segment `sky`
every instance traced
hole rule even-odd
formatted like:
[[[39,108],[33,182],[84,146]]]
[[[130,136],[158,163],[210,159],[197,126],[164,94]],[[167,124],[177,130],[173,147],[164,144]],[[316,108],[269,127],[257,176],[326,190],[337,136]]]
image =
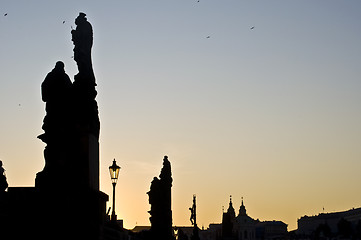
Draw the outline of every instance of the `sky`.
[[[279,220],[288,224],[288,230],[297,229],[297,219],[305,215],[316,215],[322,212],[342,211],[361,207],[361,147],[361,2],[357,0],[305,0],[299,1],[279,0],[164,0],[52,1],[0,0],[0,83],[0,158],[3,162],[9,186],[34,186],[36,173],[44,168],[43,150],[45,145],[36,137],[42,133],[42,122],[45,115],[45,105],[41,99],[40,85],[57,60],[63,61],[68,75],[72,78],[78,71],[72,56],[71,30],[80,11],[85,13],[94,30],[93,65],[97,83],[99,114],[101,123],[100,144],[100,189],[111,197],[112,189],[108,168],[115,158],[121,169],[116,190],[116,213],[128,229],[137,225],[149,225],[149,206],[147,194],[152,179],[160,174],[163,156],[167,155],[171,163],[173,176],[172,199],[173,225],[191,225],[189,220],[193,194],[197,195],[197,218],[199,226],[208,227],[208,223],[221,223],[223,205],[227,210],[230,194],[237,213],[243,196],[248,216],[261,220]]]

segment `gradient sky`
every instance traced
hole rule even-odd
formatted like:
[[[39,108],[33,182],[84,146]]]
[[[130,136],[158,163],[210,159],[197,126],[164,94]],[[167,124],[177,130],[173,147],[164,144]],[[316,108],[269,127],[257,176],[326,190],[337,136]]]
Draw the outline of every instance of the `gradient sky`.
[[[40,86],[47,73],[51,71],[58,60],[64,61],[67,74],[72,78],[78,71],[72,57],[71,27],[79,12],[85,12],[94,29],[93,65],[98,85],[97,90],[101,124],[100,149],[101,173],[101,190],[111,196],[111,183],[108,171],[113,159],[122,167],[116,191],[116,212],[128,229],[137,225],[149,225],[149,208],[147,192],[153,177],[159,175],[164,155],[168,155],[173,170],[173,225],[190,225],[189,217],[193,194],[197,195],[197,213],[198,225],[207,227],[209,223],[221,223],[222,206],[227,207],[231,194],[237,213],[242,196],[249,215],[255,219],[284,221],[290,230],[297,228],[297,218],[322,212],[342,211],[361,206],[361,107],[361,0],[304,0],[300,1],[280,0],[199,0],[170,0],[56,1],[0,0],[0,64],[1,68],[0,109],[1,113],[0,136],[0,153],[10,186],[34,186],[35,176],[45,166],[42,153],[45,146],[37,137],[42,131],[45,104],[41,101]]]

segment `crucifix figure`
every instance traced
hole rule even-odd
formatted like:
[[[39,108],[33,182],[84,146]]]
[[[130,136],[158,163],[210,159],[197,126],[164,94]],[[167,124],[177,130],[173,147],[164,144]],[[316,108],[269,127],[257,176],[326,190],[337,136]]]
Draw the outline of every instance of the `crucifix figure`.
[[[196,196],[194,193],[193,198],[193,204],[191,208],[188,209],[191,211],[191,215],[190,220],[193,226],[193,233],[191,237],[191,240],[199,240],[200,238],[199,239],[198,227],[196,221]]]
[[[196,226],[196,196],[194,193],[193,198],[193,204],[191,208],[188,209],[192,212],[191,213],[190,220],[192,225],[195,226]]]

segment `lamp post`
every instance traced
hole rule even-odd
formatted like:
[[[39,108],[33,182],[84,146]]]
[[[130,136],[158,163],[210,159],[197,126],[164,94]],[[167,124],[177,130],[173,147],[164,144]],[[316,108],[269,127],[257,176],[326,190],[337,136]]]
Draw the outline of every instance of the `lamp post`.
[[[114,158],[112,166],[109,167],[110,174],[113,187],[113,206],[112,210],[111,221],[115,221],[114,222],[118,219],[115,218],[117,218],[115,214],[115,187],[117,182],[120,169],[120,167],[116,165],[116,162]]]

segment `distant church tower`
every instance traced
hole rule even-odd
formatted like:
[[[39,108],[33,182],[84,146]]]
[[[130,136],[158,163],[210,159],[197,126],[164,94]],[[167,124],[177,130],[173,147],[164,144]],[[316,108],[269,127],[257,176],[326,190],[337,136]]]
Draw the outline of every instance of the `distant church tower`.
[[[256,225],[258,222],[247,215],[246,209],[244,205],[243,198],[242,196],[242,198],[241,205],[239,209],[239,213],[235,220],[234,230],[233,228],[234,234],[238,237],[235,239],[244,240],[254,240],[256,236],[255,229],[256,229]]]
[[[222,239],[225,240],[231,240],[235,239],[234,237],[233,230],[235,222],[235,212],[232,201],[232,196],[230,196],[230,200],[229,205],[227,212],[224,212],[222,218]]]
[[[243,202],[243,196],[242,198],[241,205],[239,211],[239,215],[242,216],[247,216],[246,209]]]

